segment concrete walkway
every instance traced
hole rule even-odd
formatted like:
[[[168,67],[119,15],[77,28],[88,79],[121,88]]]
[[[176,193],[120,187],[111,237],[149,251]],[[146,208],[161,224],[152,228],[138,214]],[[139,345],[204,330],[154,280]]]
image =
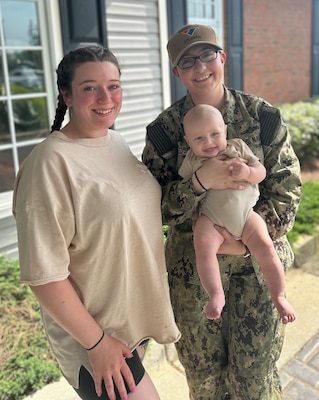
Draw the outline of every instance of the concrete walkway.
[[[288,271],[286,278],[287,282],[287,297],[296,309],[297,318],[295,322],[287,325],[283,352],[278,364],[283,388],[283,400],[319,400],[319,255],[319,250],[316,241],[302,245],[297,258],[297,264],[301,264],[298,268],[294,268]],[[185,375],[182,367],[178,360],[174,345],[162,346],[152,342],[144,361],[145,366],[156,386],[162,400],[188,400],[188,390]],[[24,400],[78,400],[80,399],[63,378],[60,381],[49,385]]]

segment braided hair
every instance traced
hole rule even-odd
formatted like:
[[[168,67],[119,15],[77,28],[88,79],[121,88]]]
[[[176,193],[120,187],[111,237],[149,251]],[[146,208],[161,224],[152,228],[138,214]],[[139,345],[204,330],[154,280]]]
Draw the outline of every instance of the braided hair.
[[[87,62],[105,62],[105,61],[113,63],[118,69],[119,73],[121,73],[118,61],[114,54],[107,48],[97,45],[89,45],[91,46],[81,47],[66,54],[60,62],[56,71],[57,75],[57,85],[59,94],[57,98],[58,102],[54,121],[51,127],[51,132],[60,129],[68,107],[66,105],[63,98],[62,90],[71,93],[71,84],[74,78],[75,69],[79,66]]]

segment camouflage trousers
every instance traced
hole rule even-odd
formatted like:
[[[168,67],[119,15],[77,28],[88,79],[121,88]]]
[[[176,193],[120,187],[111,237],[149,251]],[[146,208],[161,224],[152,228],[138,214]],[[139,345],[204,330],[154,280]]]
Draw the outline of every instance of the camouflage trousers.
[[[284,325],[280,322],[277,311],[273,306],[266,287],[258,282],[254,269],[247,264],[239,266],[231,267],[223,278],[228,288],[225,292],[226,304],[219,320],[213,321],[206,318],[203,311],[207,298],[199,282],[192,281],[185,282],[181,276],[169,276],[172,302],[177,323],[182,334],[180,341],[175,345],[181,362],[185,369],[190,393],[190,399],[195,400],[277,400],[281,399],[281,386],[276,364],[281,352],[284,334]]]

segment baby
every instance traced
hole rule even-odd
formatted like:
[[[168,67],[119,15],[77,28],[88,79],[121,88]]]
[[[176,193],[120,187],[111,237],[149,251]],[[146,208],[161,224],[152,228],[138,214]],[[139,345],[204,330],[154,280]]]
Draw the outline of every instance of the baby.
[[[271,298],[280,315],[281,319],[284,324],[295,321],[295,311],[285,297],[285,277],[283,267],[274,247],[265,223],[259,214],[252,210],[259,197],[258,184],[266,177],[266,170],[243,140],[237,138],[227,140],[227,128],[220,112],[212,106],[202,104],[194,107],[185,115],[183,122],[186,141],[190,148],[186,155],[179,171],[180,176],[186,179],[192,178],[193,174],[205,192],[205,187],[198,177],[197,171],[207,159],[223,155],[224,159],[234,159],[229,168],[231,176],[237,181],[244,181],[248,186],[243,190],[226,189],[222,190],[209,190],[200,205],[198,217],[194,223],[194,243],[197,269],[202,284],[210,299],[205,308],[206,315],[210,319],[218,319],[225,304],[225,298],[223,290],[217,257],[218,250],[224,239],[220,233],[215,229],[214,225],[225,227],[236,239],[241,240],[249,249],[258,262],[269,290]]]

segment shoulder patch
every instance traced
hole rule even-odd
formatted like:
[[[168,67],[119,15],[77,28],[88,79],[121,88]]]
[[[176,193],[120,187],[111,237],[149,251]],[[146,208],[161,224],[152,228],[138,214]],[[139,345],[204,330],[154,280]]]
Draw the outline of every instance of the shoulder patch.
[[[161,126],[160,124],[155,124],[147,128],[147,134],[148,138],[151,142],[153,145],[159,156],[166,159],[170,159],[176,155],[177,151],[173,144],[164,130]]]
[[[270,145],[272,142],[275,134],[277,130],[280,123],[280,119],[281,119],[279,110],[275,108],[270,108],[262,111],[260,116],[261,132],[261,141],[263,145]]]

